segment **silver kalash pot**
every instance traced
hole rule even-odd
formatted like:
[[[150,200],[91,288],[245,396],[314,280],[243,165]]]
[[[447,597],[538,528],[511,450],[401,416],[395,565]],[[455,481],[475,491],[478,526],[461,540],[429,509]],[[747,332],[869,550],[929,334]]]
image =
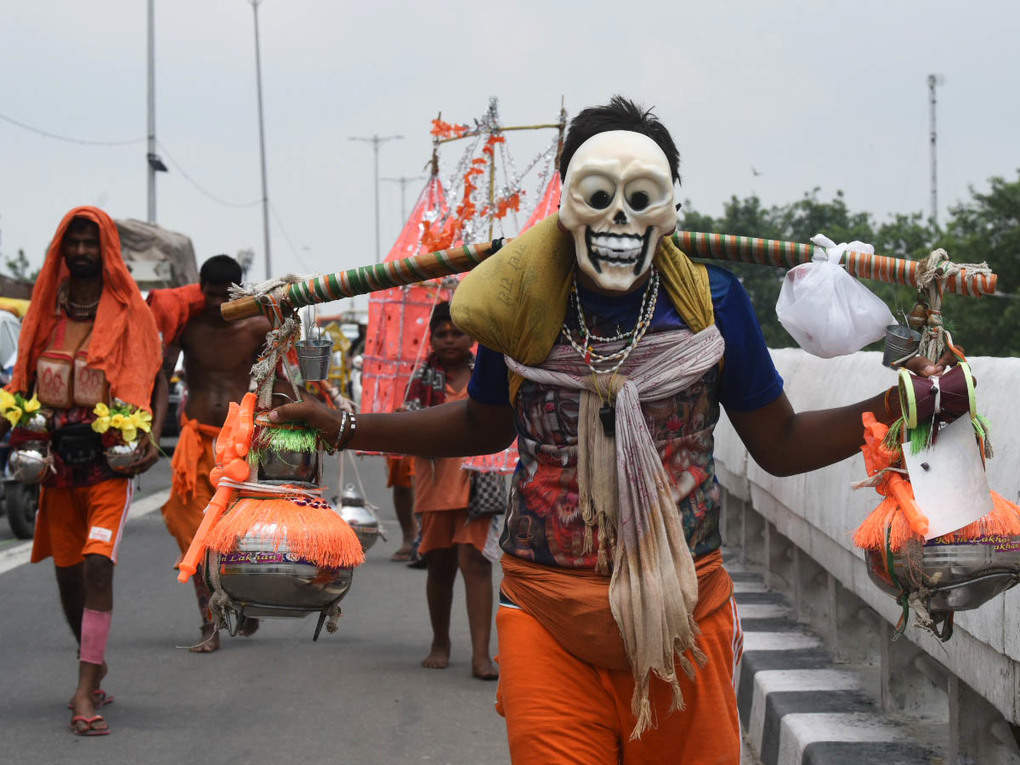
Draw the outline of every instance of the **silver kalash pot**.
[[[206,581],[213,594],[210,604],[219,624],[235,634],[244,617],[304,617],[311,613],[320,613],[312,640],[317,640],[324,623],[329,633],[336,632],[341,602],[352,585],[353,569],[324,567],[290,553],[285,531],[278,543],[273,542],[278,530],[276,524],[264,523],[255,525],[227,554],[209,549],[206,556],[205,571]],[[317,490],[319,483],[319,455],[295,452],[275,452],[266,455],[259,467],[259,483],[292,486]]]
[[[945,542],[935,539],[923,544],[908,544],[899,552],[868,550],[866,555],[869,576],[880,589],[897,598],[908,597],[912,602],[926,610],[935,624],[942,625],[942,630],[932,629],[941,640],[948,640],[952,633],[952,614],[957,611],[972,610],[1020,582],[1020,536],[989,536],[963,542]]]
[[[29,485],[41,483],[50,472],[52,464],[52,458],[50,454],[50,446],[48,441],[27,441],[20,444],[18,448],[11,451],[7,461],[6,469],[10,477],[15,481]]]
[[[358,491],[353,484],[346,484],[340,498],[341,505],[339,511],[341,516],[355,532],[361,544],[362,548],[366,553],[375,544],[382,532],[378,520],[372,510],[366,506],[365,499]]]

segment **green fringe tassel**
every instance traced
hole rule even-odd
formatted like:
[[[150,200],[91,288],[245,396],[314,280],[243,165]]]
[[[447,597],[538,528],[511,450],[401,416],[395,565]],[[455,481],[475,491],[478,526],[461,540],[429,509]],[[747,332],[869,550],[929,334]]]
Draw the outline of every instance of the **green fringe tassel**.
[[[252,448],[253,457],[261,464],[264,455],[271,453],[289,452],[308,453],[315,453],[319,447],[318,434],[313,428],[276,428],[263,426],[258,429]]]
[[[916,455],[930,446],[931,442],[931,423],[920,423],[917,427],[910,431],[909,436],[911,453]]]

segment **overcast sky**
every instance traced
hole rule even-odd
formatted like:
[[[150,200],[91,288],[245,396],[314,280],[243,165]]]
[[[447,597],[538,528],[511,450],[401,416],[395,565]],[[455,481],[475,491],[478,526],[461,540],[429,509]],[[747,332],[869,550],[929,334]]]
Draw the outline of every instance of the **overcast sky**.
[[[439,110],[445,120],[471,122],[496,95],[504,125],[555,121],[562,94],[570,114],[619,92],[655,108],[681,148],[683,197],[700,211],[717,215],[728,196],[756,193],[768,204],[789,202],[818,185],[826,198],[842,188],[851,207],[886,216],[929,208],[927,74],[937,72],[946,78],[939,90],[939,192],[943,210],[995,174],[1013,177],[1020,166],[1020,7],[1014,2],[744,0],[740,2],[434,2],[263,0],[260,15],[270,198],[278,217],[271,220],[274,272],[336,270],[373,262],[372,148],[348,137],[402,133],[406,138],[381,147],[381,176],[419,176],[430,154],[429,123]],[[180,170],[220,199],[244,204],[260,198],[252,9],[246,0],[156,0],[157,134],[171,171],[158,177],[158,222],[193,238],[199,263],[212,254],[253,246],[262,277],[262,227],[260,206],[228,207],[203,196]],[[146,3],[141,0],[41,0],[5,4],[0,36],[0,114],[64,136],[105,141],[144,138],[146,128]],[[61,215],[76,204],[98,204],[118,218],[146,218],[145,143],[107,148],[59,142],[0,121],[0,251],[10,256],[20,247],[38,263]],[[402,223],[399,186],[384,182],[380,195],[384,255]],[[524,165],[552,136],[511,136],[516,164]],[[443,153],[447,169],[458,152]]]

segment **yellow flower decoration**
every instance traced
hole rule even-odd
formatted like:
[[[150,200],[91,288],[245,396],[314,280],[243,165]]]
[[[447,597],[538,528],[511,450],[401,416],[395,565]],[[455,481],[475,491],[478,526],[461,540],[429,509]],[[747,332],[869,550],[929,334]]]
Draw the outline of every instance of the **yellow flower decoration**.
[[[118,414],[113,414],[110,418],[110,425],[115,428],[122,429],[127,421],[129,419],[122,414],[116,413]]]
[[[39,410],[41,406],[37,396],[33,395],[31,399],[25,402],[24,407],[24,411],[29,414],[33,413]]]
[[[100,434],[104,433],[109,429],[111,417],[106,416],[95,419],[91,426],[93,431]]]
[[[93,414],[100,418],[105,418],[110,416],[110,412],[109,408],[106,404],[102,403],[97,403],[93,410]]]
[[[132,414],[130,419],[133,426],[142,431],[147,433],[151,432],[151,427],[152,415],[148,412],[143,410],[139,410]]]
[[[3,416],[10,422],[12,427],[18,427],[20,419],[23,413],[21,408],[15,405],[4,411]]]
[[[16,401],[14,395],[4,389],[0,389],[0,410],[6,410],[16,405]]]
[[[121,432],[124,442],[130,445],[138,438],[138,430],[132,425],[130,425],[121,427]]]

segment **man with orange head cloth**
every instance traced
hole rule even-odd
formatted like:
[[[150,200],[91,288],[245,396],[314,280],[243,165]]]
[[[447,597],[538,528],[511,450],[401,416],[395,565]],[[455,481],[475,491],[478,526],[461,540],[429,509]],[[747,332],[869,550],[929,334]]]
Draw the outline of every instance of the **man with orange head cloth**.
[[[110,728],[97,709],[113,699],[99,688],[107,669],[105,654],[113,607],[112,577],[132,495],[131,476],[147,469],[159,459],[155,444],[166,408],[166,387],[160,375],[161,345],[155,322],[122,258],[119,234],[111,217],[95,207],[77,207],[67,214],[58,227],[37,280],[20,336],[18,357],[9,390],[38,398],[45,421],[53,467],[43,482],[31,561],[37,562],[53,556],[63,611],[80,648],[77,687],[70,701],[72,733],[84,736],[109,734]],[[109,432],[112,409],[139,424],[136,440],[123,430],[123,440],[137,444],[114,469],[108,462],[104,447],[104,424]],[[11,437],[14,449],[24,436],[17,427]]]

